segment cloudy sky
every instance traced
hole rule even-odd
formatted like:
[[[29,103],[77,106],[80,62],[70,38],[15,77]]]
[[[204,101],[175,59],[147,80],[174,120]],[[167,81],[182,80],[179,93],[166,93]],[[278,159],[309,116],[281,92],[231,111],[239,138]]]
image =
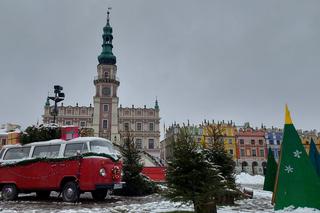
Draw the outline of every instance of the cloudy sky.
[[[188,119],[195,124],[205,119],[232,120],[239,124],[248,121],[255,126],[265,125],[283,127],[284,106],[287,102],[292,112],[293,120],[298,128],[309,129],[320,129],[319,91],[320,73],[320,1],[270,0],[266,1],[244,0],[197,1],[181,0],[152,1],[146,0],[124,1],[100,1],[70,0],[64,1],[30,0],[23,1],[0,0],[0,86],[1,92],[0,123],[12,122],[26,126],[40,121],[47,94],[52,91],[53,85],[58,84],[62,85],[66,94],[64,105],[90,105],[94,92],[93,78],[96,74],[97,56],[101,53],[102,29],[105,24],[107,7],[112,6],[111,23],[114,30],[114,53],[117,57],[118,73],[121,83],[119,90],[120,104],[124,106],[144,106],[153,107],[157,95],[159,101],[162,125],[168,125],[175,121],[184,122]]]

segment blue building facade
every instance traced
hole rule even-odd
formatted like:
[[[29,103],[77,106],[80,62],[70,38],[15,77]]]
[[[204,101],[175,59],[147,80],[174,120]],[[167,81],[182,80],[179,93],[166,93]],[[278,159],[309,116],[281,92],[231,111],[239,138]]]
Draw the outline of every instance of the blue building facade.
[[[267,149],[271,148],[274,154],[275,159],[277,162],[280,156],[280,149],[282,141],[283,136],[283,132],[282,129],[274,128],[270,128],[272,129],[267,129],[265,135],[267,145]]]

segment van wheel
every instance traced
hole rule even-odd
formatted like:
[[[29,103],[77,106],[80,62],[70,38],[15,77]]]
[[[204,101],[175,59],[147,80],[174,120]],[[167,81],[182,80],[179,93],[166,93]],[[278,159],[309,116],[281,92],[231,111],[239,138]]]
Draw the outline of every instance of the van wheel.
[[[3,200],[8,201],[16,199],[18,196],[18,191],[16,186],[14,185],[16,184],[8,184],[4,185],[1,192],[2,198]]]
[[[62,195],[63,201],[68,202],[74,202],[78,201],[80,193],[78,188],[78,184],[76,182],[72,181],[71,182],[67,182],[64,186],[62,190]]]
[[[37,191],[36,193],[36,197],[39,199],[43,199],[41,200],[48,199],[50,197],[50,193],[52,192],[49,191]]]
[[[108,191],[106,190],[96,190],[91,192],[93,199],[98,201],[102,201],[104,200],[106,196]]]

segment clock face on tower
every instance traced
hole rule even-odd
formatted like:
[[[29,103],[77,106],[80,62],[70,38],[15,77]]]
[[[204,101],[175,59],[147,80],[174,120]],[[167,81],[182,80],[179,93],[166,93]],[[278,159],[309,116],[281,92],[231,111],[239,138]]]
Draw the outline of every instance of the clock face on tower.
[[[109,87],[106,87],[102,88],[102,94],[105,96],[110,96],[111,94],[111,88]]]

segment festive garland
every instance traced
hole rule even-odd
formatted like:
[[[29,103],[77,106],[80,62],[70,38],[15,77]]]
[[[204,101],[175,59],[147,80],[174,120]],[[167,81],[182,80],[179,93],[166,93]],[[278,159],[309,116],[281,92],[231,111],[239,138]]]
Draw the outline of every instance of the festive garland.
[[[79,160],[86,157],[102,157],[111,159],[113,162],[117,162],[121,159],[119,158],[116,159],[115,157],[108,154],[103,153],[99,153],[87,152],[89,153],[84,153],[77,156],[66,157],[62,158],[48,158],[44,157],[29,159],[24,160],[12,163],[9,163],[3,162],[0,164],[0,168],[5,167],[10,167],[21,166],[39,162],[59,162],[66,161]]]

